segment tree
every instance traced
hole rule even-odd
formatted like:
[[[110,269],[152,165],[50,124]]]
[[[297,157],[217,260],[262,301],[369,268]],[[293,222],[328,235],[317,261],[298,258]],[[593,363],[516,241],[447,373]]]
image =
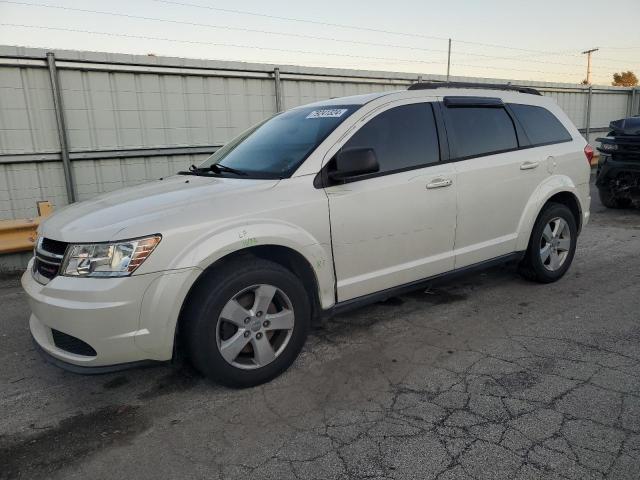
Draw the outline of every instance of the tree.
[[[626,87],[637,86],[639,82],[637,76],[631,71],[625,71],[613,74],[613,79],[612,86],[624,86]]]
[[[588,85],[588,83],[587,79],[582,79],[584,80],[580,83],[583,85]]]

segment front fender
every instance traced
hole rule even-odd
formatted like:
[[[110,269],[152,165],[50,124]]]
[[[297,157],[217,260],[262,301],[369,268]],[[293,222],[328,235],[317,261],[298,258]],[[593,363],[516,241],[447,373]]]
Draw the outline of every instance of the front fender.
[[[288,248],[295,251],[304,257],[312,268],[316,277],[320,302],[323,309],[329,309],[335,302],[333,265],[330,255],[330,245],[319,241],[303,229],[287,222],[275,220],[245,219],[220,226],[214,230],[191,239],[175,256],[175,260],[166,273],[168,281],[154,286],[145,294],[144,305],[141,311],[140,329],[157,329],[158,333],[147,338],[138,340],[138,346],[164,359],[170,355],[175,330],[182,304],[188,293],[203,271],[216,262],[229,254],[260,245],[273,245]],[[161,323],[158,318],[165,318]]]
[[[550,198],[559,193],[566,192],[573,194],[582,210],[584,207],[580,199],[581,198],[579,190],[570,177],[563,175],[553,175],[542,182],[530,197],[519,222],[516,250],[523,251],[527,249],[531,233],[535,222],[540,212],[545,204]]]
[[[260,245],[274,245],[288,248],[302,255],[313,269],[319,289],[318,293],[322,308],[328,308],[334,304],[334,275],[329,240],[317,239],[309,232],[291,223],[275,219],[253,219],[249,218],[219,226],[214,231],[206,233],[193,239],[183,250],[182,254],[176,255],[176,263],[170,268],[175,269],[194,267],[204,270],[217,261],[229,254]]]

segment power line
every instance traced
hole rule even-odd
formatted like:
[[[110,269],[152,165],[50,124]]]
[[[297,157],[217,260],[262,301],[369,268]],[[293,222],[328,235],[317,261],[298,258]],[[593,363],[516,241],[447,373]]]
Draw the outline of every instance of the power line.
[[[135,19],[203,27],[301,38],[393,48],[402,48],[412,50],[445,53],[447,50],[352,40],[339,39],[328,37],[245,28],[144,16],[124,13],[94,10],[47,4],[39,4],[10,0],[0,0],[0,3],[6,3],[24,6],[49,8],[93,14],[105,15]],[[135,38],[173,42],[222,46],[237,48],[255,48],[289,53],[320,54],[350,58],[360,58],[372,60],[380,60],[392,63],[445,64],[443,62],[408,59],[336,53],[316,52],[305,50],[296,50],[234,44],[185,40],[137,35],[130,35],[72,29],[57,28],[36,25],[14,24],[4,24],[8,26],[31,28],[46,28],[54,30]],[[482,69],[574,76],[580,74],[576,71],[568,71],[558,72],[543,70],[492,66],[469,63],[458,63],[454,65]],[[456,55],[477,57],[528,63],[548,64],[581,67],[581,65],[568,63],[490,55],[473,52],[455,51]],[[230,9],[223,9],[168,0],[151,0],[156,2],[185,6],[189,6],[261,16],[304,22],[326,24],[326,22],[318,22],[256,13]],[[493,47],[503,47],[498,45],[463,41],[458,40],[457,43],[488,46]],[[349,28],[378,31],[374,29],[337,24],[329,24],[345,28]],[[416,34],[405,34],[407,35],[441,39],[443,37],[435,37]],[[552,52],[535,51],[542,55],[552,55]],[[610,67],[598,66],[597,69],[611,71]],[[405,35],[403,32],[380,31],[381,32]],[[504,47],[525,51],[530,50],[513,47]],[[615,68],[621,67],[619,62]]]
[[[398,35],[408,37],[422,38],[436,40],[448,40],[448,37],[443,37],[426,35],[407,32],[400,32],[366,27],[320,21],[296,18],[294,17],[287,17],[235,9],[223,8],[205,5],[167,0],[150,0],[160,3],[169,4],[179,6],[191,7],[236,14],[247,15],[280,20],[334,27],[379,33]]]
[[[154,2],[178,6],[197,8],[235,14],[246,15],[288,21],[349,29],[409,37],[448,41],[449,37],[434,36],[421,34],[410,32],[403,32],[344,24],[282,16],[237,9],[224,8],[172,0],[149,0]],[[529,49],[504,45],[463,40],[453,39],[458,43],[505,49],[549,55],[581,57],[579,53],[567,53]]]
[[[604,46],[606,47],[601,47],[599,48],[604,49],[623,50],[636,49],[640,49],[640,46],[632,46],[620,47],[608,46]]]
[[[442,53],[446,53],[448,50],[440,49],[431,49],[427,48],[371,42],[352,40],[339,39],[328,37],[272,31],[203,23],[169,19],[128,14],[120,12],[115,12],[78,8],[47,4],[37,4],[12,0],[0,0],[0,3],[6,3],[24,6],[39,7],[56,9],[86,13],[152,21],[227,30],[232,30],[280,36],[287,36],[299,38],[365,45],[392,48],[401,48],[410,50]],[[473,52],[457,51],[454,54],[459,55],[506,60],[513,60],[509,57],[483,54]],[[581,67],[583,65],[560,62],[555,62],[539,60],[517,60],[522,62],[533,63]],[[152,0],[167,3],[178,4],[186,6],[195,6],[195,4],[184,4],[167,0]],[[216,7],[203,7],[205,8],[218,10]],[[607,69],[603,66],[599,66],[598,69]],[[541,72],[537,70],[528,70],[532,72]],[[221,9],[225,11],[229,9]]]
[[[18,24],[2,22],[0,26],[6,26],[22,28],[30,28],[78,33],[147,40],[161,41],[192,44],[196,44],[240,48],[265,50],[292,53],[299,53],[317,55],[324,55],[351,58],[381,60],[390,62],[424,64],[431,64],[444,65],[444,62],[415,60],[410,59],[356,55],[332,52],[300,50],[279,48],[245,44],[234,44],[172,38],[98,31],[59,27],[53,27],[40,25]],[[550,74],[570,76],[576,75],[570,72],[553,72],[537,70],[518,69],[503,67],[495,67],[484,65],[477,65],[457,63],[453,65],[494,70],[505,70],[522,72]]]
[[[429,61],[409,59],[397,58],[356,55],[332,52],[300,50],[285,48],[266,47],[257,45],[223,43],[162,37],[118,33],[59,27],[53,27],[40,25],[36,25],[7,23],[2,22],[0,26],[7,26],[23,28],[31,28],[79,33],[138,39],[194,44],[229,47],[234,48],[245,48],[276,51],[283,52],[335,56],[351,58],[380,60],[403,63],[432,64],[444,65],[446,62]]]
[[[506,48],[516,50],[520,50],[524,52],[533,52],[537,56],[562,56],[581,57],[580,53],[557,52],[528,50],[515,47],[500,46],[496,44],[490,44],[473,42],[469,42],[458,40],[456,40],[457,43],[461,43],[477,45],[482,45],[487,47]],[[619,66],[619,62],[628,62],[627,60],[613,58],[611,57],[598,57],[601,59],[609,60],[614,62],[618,62],[615,66]],[[581,66],[577,64],[568,64],[541,60],[540,63],[551,63],[561,65]],[[524,57],[525,55],[515,57],[502,57],[503,59],[515,59]],[[534,55],[528,54],[529,57]],[[603,69],[607,67],[599,67]]]
[[[536,63],[545,64],[559,65],[564,66],[569,66],[582,67],[582,65],[578,64],[559,62],[554,62],[542,60],[536,60],[524,59],[521,57],[510,57],[489,55],[481,54],[473,52],[467,52],[454,50],[453,53],[455,55],[463,55],[472,56],[495,59],[502,60],[506,60],[518,62]],[[595,67],[598,68],[607,68],[605,67]]]
[[[460,66],[476,68],[484,69],[497,70],[504,70],[522,72],[539,73],[559,75],[574,76],[576,75],[576,73],[567,71],[563,72],[558,72],[537,70],[525,69],[514,68],[493,66],[472,64],[467,64],[454,62],[452,66]]]
[[[535,56],[536,57],[545,56],[546,54],[541,53],[539,54],[525,54],[517,55],[506,57],[500,57],[505,59],[519,61],[525,57],[530,58]],[[600,62],[602,66],[597,66],[593,68],[600,69],[611,71],[611,69],[620,68],[620,63],[618,63],[614,66],[610,64]],[[616,62],[620,62],[624,63],[629,61],[623,59],[619,59],[609,58],[611,60]],[[557,63],[562,65],[583,66],[580,64],[571,64]],[[539,62],[544,63],[548,63],[557,64],[554,62],[548,62],[544,60],[540,60]],[[574,54],[567,53],[567,55],[572,55]],[[558,54],[562,54],[562,52],[558,52]],[[606,57],[598,57],[601,59]],[[522,60],[528,62],[530,60]],[[636,64],[631,66],[637,66]],[[603,49],[603,47],[600,48]]]
[[[293,33],[269,31],[267,30],[212,24],[169,19],[128,14],[120,12],[115,12],[87,9],[47,4],[38,4],[9,0],[0,0],[0,3],[8,3],[23,6],[41,7],[86,13],[114,16],[127,18],[170,23],[202,27],[225,30],[232,30],[244,32],[293,37],[336,42],[356,44],[381,47],[398,48],[429,52],[446,53],[447,49],[434,49],[419,47],[389,44],[364,41],[340,39],[329,37]]]
[[[295,37],[366,45],[436,52],[447,52],[442,49],[431,49],[427,48],[385,44],[352,40],[338,39],[327,37],[244,28],[168,19],[115,12],[101,11],[41,3],[32,3],[13,0],[0,0],[0,3],[5,3],[24,6],[38,7],[114,16],[152,21],[220,29],[233,30],[265,34]],[[278,16],[234,9],[222,8],[168,0],[150,0],[160,3],[247,15],[328,26],[411,37],[441,40],[447,40],[449,38],[412,33],[377,29],[357,26]],[[501,48],[526,52],[532,52],[545,55],[566,56],[581,56],[577,54],[562,53],[527,49],[509,46],[461,40],[454,40],[459,43],[495,48]],[[479,56],[487,58],[508,58],[489,55],[478,54],[473,52],[459,52],[468,55]],[[534,63],[553,63],[551,62],[538,61]],[[580,66],[575,64],[565,64],[569,66]],[[563,65],[559,61],[553,64]],[[617,62],[621,60],[611,59]]]

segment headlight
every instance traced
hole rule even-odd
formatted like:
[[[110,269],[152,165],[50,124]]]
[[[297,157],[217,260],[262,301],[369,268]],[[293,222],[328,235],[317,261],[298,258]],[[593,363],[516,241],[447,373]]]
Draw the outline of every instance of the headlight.
[[[159,234],[153,236],[114,243],[78,244],[69,246],[63,262],[62,275],[69,276],[96,277],[121,277],[130,275],[145,261],[155,248],[162,238]]]

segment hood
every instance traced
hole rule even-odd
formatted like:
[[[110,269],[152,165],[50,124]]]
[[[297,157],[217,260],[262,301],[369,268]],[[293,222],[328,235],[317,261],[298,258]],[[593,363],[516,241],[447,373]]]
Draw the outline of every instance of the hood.
[[[610,122],[610,128],[612,132],[613,136],[636,136],[640,135],[640,116],[634,116],[628,118],[614,121]]]
[[[40,233],[45,237],[67,242],[94,242],[120,240],[162,232],[162,226],[166,224],[176,225],[181,218],[187,219],[200,212],[209,216],[230,201],[229,197],[246,197],[247,193],[269,189],[277,184],[279,180],[258,180],[216,177],[183,176],[179,175],[103,194],[86,201],[75,203],[59,210],[49,217],[41,224]]]

